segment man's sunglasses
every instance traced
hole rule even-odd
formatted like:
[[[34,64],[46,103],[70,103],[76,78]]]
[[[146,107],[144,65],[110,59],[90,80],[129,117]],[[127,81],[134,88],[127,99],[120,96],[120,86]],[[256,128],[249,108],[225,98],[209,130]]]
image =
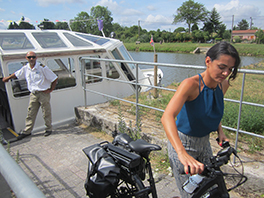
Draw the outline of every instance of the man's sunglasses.
[[[32,59],[30,58],[34,59],[37,57],[35,56],[27,56],[28,59]]]

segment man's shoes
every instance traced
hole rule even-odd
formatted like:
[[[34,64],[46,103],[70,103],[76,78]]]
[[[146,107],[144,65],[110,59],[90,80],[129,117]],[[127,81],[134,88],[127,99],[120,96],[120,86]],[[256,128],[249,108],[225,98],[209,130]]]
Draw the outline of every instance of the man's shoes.
[[[31,135],[31,133],[29,134],[24,134],[23,133],[19,134],[19,136],[17,138],[17,140],[20,140],[26,137]]]
[[[53,131],[46,131],[44,134],[45,137],[50,135],[52,132]]]

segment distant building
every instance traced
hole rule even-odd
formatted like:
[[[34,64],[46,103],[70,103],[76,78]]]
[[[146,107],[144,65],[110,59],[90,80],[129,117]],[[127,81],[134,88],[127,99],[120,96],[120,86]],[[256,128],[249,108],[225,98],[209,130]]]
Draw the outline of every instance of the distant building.
[[[245,40],[243,39],[251,40],[255,40],[256,38],[255,33],[259,30],[233,30],[232,33],[232,41],[235,36],[239,36],[241,38],[239,39]]]

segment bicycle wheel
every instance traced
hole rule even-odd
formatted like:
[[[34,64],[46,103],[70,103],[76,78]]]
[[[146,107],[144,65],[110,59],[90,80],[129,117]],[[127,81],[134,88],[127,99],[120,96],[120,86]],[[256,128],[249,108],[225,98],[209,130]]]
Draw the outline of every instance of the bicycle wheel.
[[[148,196],[149,192],[149,189],[145,187],[142,181],[138,175],[136,174],[137,175],[132,175],[133,179],[135,183],[136,190],[135,193],[134,192],[136,198],[146,198],[150,197]]]

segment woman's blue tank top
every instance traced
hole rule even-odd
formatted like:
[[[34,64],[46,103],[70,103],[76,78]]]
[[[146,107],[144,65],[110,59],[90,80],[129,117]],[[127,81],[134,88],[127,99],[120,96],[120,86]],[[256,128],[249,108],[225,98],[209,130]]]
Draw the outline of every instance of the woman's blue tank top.
[[[178,130],[187,135],[198,137],[202,137],[207,135],[213,131],[217,131],[218,127],[223,115],[224,110],[223,93],[218,85],[214,90],[206,86],[201,75],[199,73],[199,91],[201,86],[200,82],[202,81],[204,85],[203,89],[199,94],[197,98],[192,101],[186,101],[177,117],[176,123]]]

